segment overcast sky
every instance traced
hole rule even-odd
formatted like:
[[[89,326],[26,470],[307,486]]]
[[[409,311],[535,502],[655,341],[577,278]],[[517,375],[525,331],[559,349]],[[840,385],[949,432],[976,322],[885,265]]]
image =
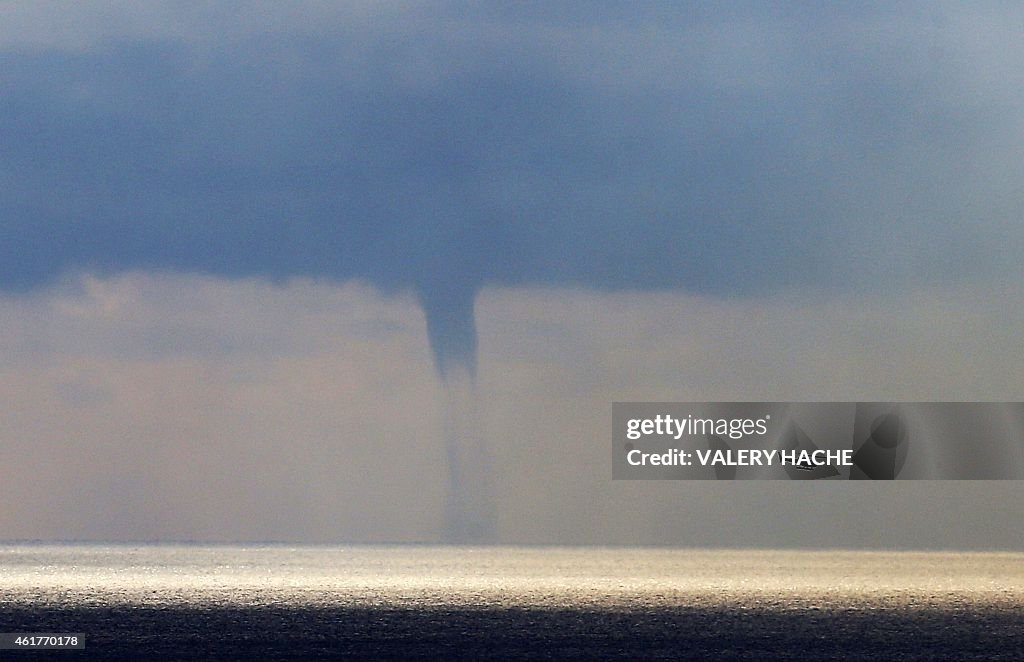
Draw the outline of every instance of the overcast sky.
[[[849,9],[746,3],[374,3],[97,2],[0,4],[0,350],[0,538],[430,541],[441,538],[447,474],[444,445],[445,367],[477,365],[477,422],[492,452],[499,538],[503,541],[720,545],[1011,547],[1021,543],[1021,483],[790,484],[612,483],[609,452],[611,402],[627,400],[1024,400],[1024,222],[1024,12],[1006,4],[865,4]]]

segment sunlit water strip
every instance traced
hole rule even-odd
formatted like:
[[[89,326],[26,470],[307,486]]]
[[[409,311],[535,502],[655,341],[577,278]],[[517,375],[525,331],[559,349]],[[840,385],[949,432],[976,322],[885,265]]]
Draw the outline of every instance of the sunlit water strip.
[[[186,545],[0,544],[0,603],[42,606],[258,606],[555,608],[618,609],[696,606],[770,610],[916,608],[952,609],[985,606],[1001,609],[1024,606],[1024,553],[996,553],[736,550],[388,545],[384,546]]]

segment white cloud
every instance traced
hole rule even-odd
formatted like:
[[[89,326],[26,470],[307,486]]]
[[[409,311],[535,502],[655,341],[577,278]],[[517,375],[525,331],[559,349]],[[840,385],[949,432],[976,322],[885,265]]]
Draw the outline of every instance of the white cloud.
[[[115,278],[90,278],[36,295],[0,299],[0,336],[5,343],[0,374],[0,454],[5,472],[0,488],[0,530],[6,538],[381,540],[434,540],[440,535],[446,475],[442,436],[444,396],[431,365],[422,315],[410,296],[384,296],[364,286],[295,281],[284,284],[182,276],[132,274]],[[1024,400],[1024,361],[1018,349],[1024,298],[1019,288],[834,299],[716,300],[679,294],[607,294],[566,290],[485,290],[477,303],[481,340],[478,415],[493,451],[502,537],[509,541],[582,543],[799,544],[865,545],[1007,545],[1020,530],[1012,504],[1024,503],[1024,491],[1010,483],[951,488],[947,483],[797,486],[779,483],[729,486],[699,482],[614,483],[610,480],[609,435],[610,402],[618,400]],[[952,514],[967,512],[980,524],[962,536],[949,527]]]
[[[411,298],[385,298],[357,285],[335,287],[300,281],[284,285],[184,277],[151,277],[137,274],[108,280],[86,278],[80,286],[2,302],[6,361],[0,373],[3,404],[0,429],[10,473],[4,483],[3,530],[12,537],[101,537],[215,539],[351,537],[425,539],[437,532],[443,470],[435,402],[439,392],[430,363],[422,317]],[[380,485],[402,484],[422,496],[414,503],[395,502]]]

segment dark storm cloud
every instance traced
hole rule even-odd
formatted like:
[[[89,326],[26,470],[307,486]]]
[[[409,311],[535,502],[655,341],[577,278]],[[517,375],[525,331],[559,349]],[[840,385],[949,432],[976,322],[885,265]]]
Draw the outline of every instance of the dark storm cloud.
[[[0,284],[9,289],[31,288],[69,271],[171,270],[285,278],[296,275],[369,280],[385,290],[414,289],[424,306],[438,363],[473,361],[473,296],[484,283],[574,285],[600,289],[686,289],[717,294],[754,293],[781,288],[853,288],[1006,274],[1019,261],[1023,234],[1013,220],[1020,208],[1021,96],[993,79],[1021,54],[1014,42],[960,29],[1000,23],[984,12],[965,16],[940,9],[872,9],[843,13],[763,11],[743,4],[697,8],[557,4],[456,12],[411,8],[374,21],[237,33],[224,40],[144,33],[97,39],[86,47],[7,47],[0,55],[2,161]]]

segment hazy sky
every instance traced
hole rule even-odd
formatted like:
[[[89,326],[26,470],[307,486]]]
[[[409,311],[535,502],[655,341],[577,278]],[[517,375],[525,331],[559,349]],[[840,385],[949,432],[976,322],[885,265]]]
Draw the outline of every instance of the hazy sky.
[[[865,4],[853,9],[735,3],[366,3],[97,2],[0,4],[0,390],[0,538],[382,540],[438,540],[445,492],[444,386],[435,367],[477,363],[478,424],[493,451],[499,537],[505,541],[722,545],[1020,546],[1024,487],[1019,483],[800,484],[612,483],[609,454],[611,402],[626,400],[1024,400],[1024,185],[1024,11],[1005,4]]]

